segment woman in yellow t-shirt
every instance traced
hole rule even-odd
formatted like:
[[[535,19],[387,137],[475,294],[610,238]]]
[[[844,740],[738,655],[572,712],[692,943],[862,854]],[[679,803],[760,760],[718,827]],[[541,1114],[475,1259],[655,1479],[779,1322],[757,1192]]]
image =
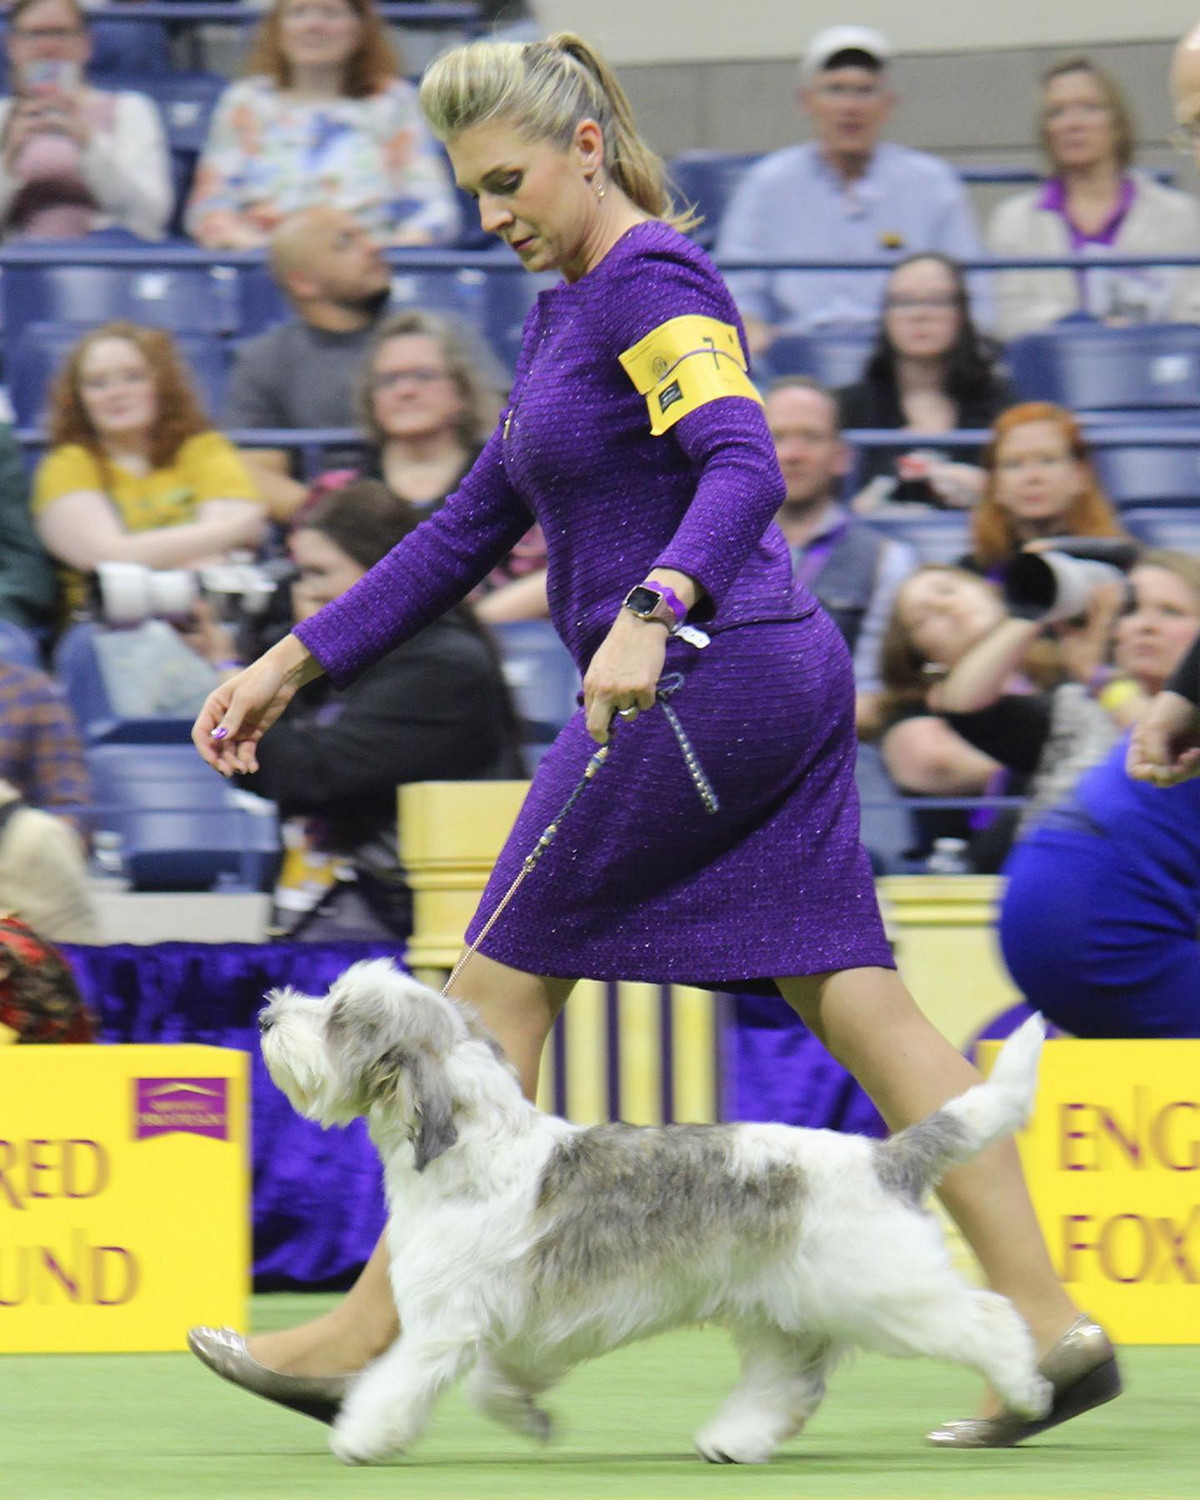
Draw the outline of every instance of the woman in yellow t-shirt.
[[[266,517],[254,483],[233,446],[211,427],[194,391],[187,369],[168,333],[129,323],[113,322],[88,332],[72,349],[57,376],[51,395],[48,425],[51,446],[35,473],[33,504],[35,523],[46,549],[67,568],[68,605],[77,606],[86,598],[86,577],[103,561],[137,562],[151,568],[185,568],[217,560],[232,549],[257,546],[263,534]]]

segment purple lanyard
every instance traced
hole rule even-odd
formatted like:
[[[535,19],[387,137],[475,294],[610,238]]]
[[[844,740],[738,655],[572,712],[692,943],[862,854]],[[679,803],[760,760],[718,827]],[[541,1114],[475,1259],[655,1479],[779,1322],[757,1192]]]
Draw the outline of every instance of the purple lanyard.
[[[806,587],[812,583],[824,567],[833,551],[849,527],[850,521],[846,518],[839,522],[837,526],[804,549],[795,549],[794,577],[797,582]]]

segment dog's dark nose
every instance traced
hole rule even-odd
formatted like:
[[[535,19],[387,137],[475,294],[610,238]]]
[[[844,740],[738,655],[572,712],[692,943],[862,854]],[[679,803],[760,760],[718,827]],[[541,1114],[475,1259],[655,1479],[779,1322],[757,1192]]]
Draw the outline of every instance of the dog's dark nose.
[[[258,1014],[257,1023],[260,1035],[264,1035],[270,1030],[274,1023],[274,1018],[270,1013],[269,1009],[265,1009]]]

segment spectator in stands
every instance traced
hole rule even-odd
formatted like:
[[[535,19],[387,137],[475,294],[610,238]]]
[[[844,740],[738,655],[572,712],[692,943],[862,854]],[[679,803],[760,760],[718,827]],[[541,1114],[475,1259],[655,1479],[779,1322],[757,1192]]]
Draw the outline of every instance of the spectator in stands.
[[[766,397],[765,413],[785,483],[785,499],[775,518],[790,546],[797,578],[816,594],[840,630],[853,656],[856,693],[856,716],[860,734],[873,725],[876,699],[880,691],[879,648],[897,587],[917,567],[917,554],[906,544],[882,536],[852,516],[839,501],[840,488],[853,460],[839,430],[837,402],[829,391],[805,376],[783,377],[771,385]]]
[[[77,0],[13,0],[6,39],[14,96],[0,101],[0,228],[7,239],[76,239],[105,229],[148,240],[162,238],[172,210],[171,170],[163,127],[155,104],[141,93],[99,91],[85,81],[91,47],[85,14]]]
[[[517,722],[495,649],[468,606],[458,606],[387,655],[343,692],[315,682],[301,693],[298,709],[260,749],[259,770],[238,785],[279,803],[288,848],[277,896],[276,925],[280,936],[304,940],[407,938],[411,929],[411,900],[396,853],[396,787],[410,781],[522,777]],[[359,480],[320,495],[297,516],[289,547],[300,574],[293,588],[293,620],[297,624],[352,586],[419,522],[417,512],[376,480]]]
[[[1030,1003],[1064,1029],[1083,1037],[1200,1037],[1200,782],[1161,789],[1125,775],[1126,743],[1117,744],[1103,763],[1088,771],[1061,804],[1047,813],[1017,847],[1006,867],[1006,889],[999,920],[1000,947],[1013,978]],[[1118,623],[1116,655],[1147,695],[1160,692],[1195,641],[1200,624],[1200,560],[1184,553],[1146,552],[1131,576],[1136,606]]]
[[[982,248],[962,184],[952,168],[936,157],[879,139],[895,103],[886,73],[892,47],[880,33],[860,26],[833,26],[814,36],[801,65],[799,101],[815,127],[816,140],[772,153],[752,167],[732,197],[722,221],[717,247],[718,257],[841,260],[937,249],[960,260],[979,256]],[[726,278],[743,316],[752,352],[762,350],[777,332],[802,333],[828,326],[875,324],[882,294],[884,275],[850,271],[733,272]]]
[[[265,514],[252,479],[229,441],[213,430],[196,397],[186,367],[167,332],[118,321],[85,333],[68,355],[52,388],[48,424],[50,447],[36,472],[33,503],[36,527],[48,551],[67,569],[67,603],[76,609],[87,600],[87,576],[103,561],[128,561],[159,569],[193,566],[239,548],[256,547],[264,532]]]
[[[276,224],[298,210],[321,202],[350,210],[380,244],[416,246],[452,241],[458,229],[457,205],[445,163],[419,115],[415,91],[404,79],[373,0],[276,0],[265,17],[247,63],[248,76],[230,87],[219,102],[198,168],[186,218],[187,229],[204,247],[245,249],[265,246]]]
[[[270,238],[271,274],[293,308],[294,319],[275,325],[239,346],[232,371],[224,415],[226,428],[352,428],[359,419],[354,403],[354,382],[390,294],[391,271],[378,246],[348,209],[321,205],[304,209],[281,221]],[[244,454],[273,518],[285,521],[306,498],[307,489],[294,475],[292,457],[286,450],[252,449]]]
[[[1053,803],[1086,768],[1102,757],[1118,736],[1118,725],[1109,705],[1125,701],[1119,687],[1108,701],[1100,696],[1111,684],[1101,669],[1107,661],[1112,629],[1125,594],[1120,584],[1096,588],[1083,621],[1055,622],[1056,648],[1050,668],[1056,675],[1043,691],[1036,690],[1028,678],[1048,666],[1035,658],[1047,621],[1011,617],[996,585],[960,568],[930,563],[901,584],[883,642],[882,669],[885,690],[881,752],[894,784],[905,794],[945,798],[1029,795],[1029,816]],[[968,839],[972,868],[994,872],[1006,852],[1019,820],[949,811],[922,816],[928,838],[947,835]]]
[[[380,325],[362,373],[361,406],[372,445],[362,473],[382,480],[421,517],[430,514],[452,493],[476,459],[498,416],[502,375],[488,351],[460,324],[436,314],[411,309],[393,314]],[[547,617],[545,544],[539,527],[535,525],[471,598],[481,618],[490,623]]]
[[[77,830],[66,820],[28,804],[13,784],[0,779],[0,929],[11,923],[14,914],[43,938],[56,942],[100,943],[100,927],[89,883],[84,847]],[[4,933],[0,930],[0,994],[4,988]]]
[[[859,457],[855,509],[865,512],[887,501],[918,501],[942,507],[967,507],[979,499],[984,478],[975,449],[938,450],[935,438],[958,429],[986,428],[1015,397],[997,370],[994,352],[973,323],[966,279],[956,263],[938,252],[921,252],[902,261],[888,277],[876,344],[859,382],[838,393],[842,425],[848,428],[896,428],[922,439],[916,447],[904,451],[878,447],[864,448]]]
[[[54,568],[34,529],[29,504],[28,483],[20,449],[9,425],[0,422],[0,619],[25,628],[48,625],[53,617],[57,591]]]
[[[985,475],[983,498],[972,513],[972,549],[962,565],[1001,582],[1009,563],[1025,543],[1053,535],[1116,537],[1124,534],[1118,516],[1100,487],[1080,425],[1069,411],[1048,402],[1029,402],[1010,407],[993,422],[991,440],[982,456]]]
[[[17,795],[29,804],[71,819],[90,801],[90,784],[75,718],[59,686],[43,672],[0,660],[0,782],[9,783]]]
[[[1168,267],[1105,268],[1104,255],[1200,254],[1200,207],[1191,195],[1168,187],[1132,166],[1135,132],[1129,106],[1115,79],[1105,69],[1081,56],[1056,63],[1043,74],[1040,114],[1041,140],[1051,172],[1046,183],[1003,201],[992,215],[987,235],[990,250],[998,256],[1021,257],[1084,255],[1099,262],[1096,269],[998,272],[995,281],[997,334],[1007,339],[1081,313],[1114,324],[1144,321],[1200,321],[1200,270]]]

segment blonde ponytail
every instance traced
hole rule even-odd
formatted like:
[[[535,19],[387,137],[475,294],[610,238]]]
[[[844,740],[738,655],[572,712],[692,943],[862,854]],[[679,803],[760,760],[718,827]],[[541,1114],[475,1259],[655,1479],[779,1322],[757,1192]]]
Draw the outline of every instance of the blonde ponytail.
[[[639,136],[628,98],[612,71],[590,44],[566,31],[539,42],[525,44],[481,41],[459,47],[438,58],[426,71],[420,87],[420,106],[434,134],[444,142],[475,126],[495,120],[510,120],[531,139],[550,140],[564,150],[571,145],[579,121],[593,118],[603,131],[606,172],[639,209],[686,232],[700,222],[690,208],[678,209],[672,202],[662,161]]]

